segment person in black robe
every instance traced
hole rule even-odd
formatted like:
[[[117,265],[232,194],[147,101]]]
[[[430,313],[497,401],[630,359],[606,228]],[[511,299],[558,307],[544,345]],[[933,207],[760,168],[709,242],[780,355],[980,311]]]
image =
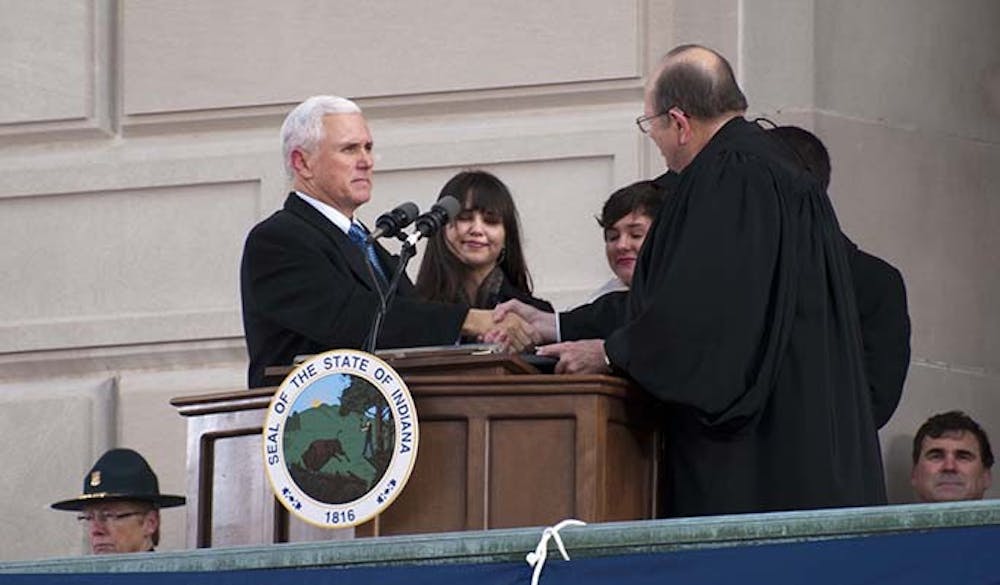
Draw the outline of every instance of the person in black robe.
[[[910,326],[904,281],[900,272],[888,262],[861,249],[844,234],[859,314],[866,375],[873,405],[873,415],[877,429],[883,427],[892,416],[900,400],[910,360]],[[771,135],[779,138],[793,160],[819,180],[824,191],[828,190],[831,174],[831,164],[828,150],[819,138],[811,132],[796,126],[778,126],[767,130]]]
[[[495,310],[496,319],[513,310],[527,319],[546,337],[576,340],[542,347],[538,353],[558,357],[557,372],[621,372],[664,403],[665,464],[664,513],[669,517],[883,504],[886,500],[880,453],[862,361],[861,336],[844,243],[829,199],[812,176],[791,164],[762,129],[741,117],[747,104],[724,57],[704,47],[684,45],[669,52],[647,86],[644,115],[636,122],[656,142],[670,169],[679,173],[676,194],[664,204],[643,245],[630,293],[609,296],[554,319],[512,302]]]

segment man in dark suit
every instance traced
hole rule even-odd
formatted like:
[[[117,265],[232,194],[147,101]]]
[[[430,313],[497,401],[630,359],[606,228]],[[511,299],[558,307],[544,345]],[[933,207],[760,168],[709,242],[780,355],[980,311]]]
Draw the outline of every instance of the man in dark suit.
[[[844,234],[844,243],[847,249],[861,329],[865,371],[872,400],[873,418],[878,429],[890,420],[900,400],[910,360],[910,342],[911,328],[908,313],[904,280],[899,270],[884,260],[862,250]],[[815,134],[797,126],[778,126],[767,131],[777,137],[788,150],[792,161],[817,179],[824,192],[828,190],[831,178],[831,162],[828,150]]]
[[[374,278],[385,282],[394,273],[398,261],[379,245],[363,243],[368,231],[354,217],[356,209],[370,200],[374,166],[372,137],[360,108],[349,100],[333,96],[313,96],[295,108],[286,118],[281,130],[285,170],[292,180],[293,192],[288,195],[283,208],[251,229],[245,244],[241,268],[243,318],[250,362],[248,377],[249,387],[263,387],[265,367],[290,364],[296,355],[312,354],[335,348],[362,348],[380,301]],[[411,282],[404,276],[383,324],[377,348],[450,344],[464,336],[482,336],[489,332],[489,339],[519,350],[530,343],[529,327],[519,317],[494,324],[490,311],[472,310],[465,306],[416,300]]]

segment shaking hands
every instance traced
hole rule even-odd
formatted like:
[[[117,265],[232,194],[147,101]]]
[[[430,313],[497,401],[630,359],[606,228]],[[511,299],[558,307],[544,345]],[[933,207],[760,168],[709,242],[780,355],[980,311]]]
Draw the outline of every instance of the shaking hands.
[[[506,352],[519,353],[532,347],[541,341],[534,327],[516,314],[512,313],[496,319],[493,311],[478,309],[470,309],[462,328],[462,334],[468,337],[474,337],[483,343],[493,343],[501,345]]]
[[[578,374],[608,373],[611,369],[607,361],[603,339],[594,339],[557,343],[557,333],[556,326],[557,314],[542,311],[516,300],[511,300],[497,306],[493,312],[493,319],[499,321],[515,316],[520,317],[534,332],[531,338],[534,346],[545,342],[551,344],[537,348],[538,355],[549,356],[559,359],[555,369],[555,373]]]
[[[470,309],[462,329],[463,335],[475,337],[482,342],[500,344],[507,352],[518,353],[544,343],[552,344],[538,348],[538,354],[556,357],[559,361],[555,369],[556,373],[607,373],[609,369],[605,357],[603,341],[599,339],[556,343],[556,314],[545,312],[517,300],[512,300],[498,305],[493,311]]]

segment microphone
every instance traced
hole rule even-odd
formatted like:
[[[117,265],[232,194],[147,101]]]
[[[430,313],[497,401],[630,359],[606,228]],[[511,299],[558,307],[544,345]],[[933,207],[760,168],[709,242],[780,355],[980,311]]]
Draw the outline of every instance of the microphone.
[[[413,246],[421,239],[434,234],[460,212],[461,205],[457,199],[451,196],[445,196],[436,202],[428,211],[416,218],[415,223],[415,230],[405,241],[405,245]]]
[[[389,237],[397,235],[401,229],[411,224],[417,218],[419,211],[417,205],[412,202],[406,202],[401,204],[392,210],[381,215],[376,221],[376,228],[367,238],[367,242],[370,243],[381,237]]]

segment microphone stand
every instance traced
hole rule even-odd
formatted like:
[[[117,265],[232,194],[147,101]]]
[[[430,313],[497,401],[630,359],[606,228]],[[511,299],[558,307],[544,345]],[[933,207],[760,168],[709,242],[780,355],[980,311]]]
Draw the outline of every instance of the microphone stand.
[[[416,253],[416,245],[406,242],[406,234],[400,232],[399,239],[405,242],[400,252],[398,265],[384,293],[381,288],[378,280],[370,263],[369,264],[369,272],[379,295],[379,306],[374,317],[367,337],[364,344],[364,351],[368,353],[374,353],[376,348],[377,340],[385,316],[393,301],[401,277],[405,270],[408,263]]]
[[[433,206],[430,211],[414,219],[416,230],[411,234],[406,234],[401,231],[402,225],[396,235],[403,243],[397,268],[391,280],[387,283],[388,289],[384,294],[375,276],[374,271],[369,262],[369,272],[378,292],[380,303],[364,346],[365,352],[374,353],[385,315],[390,307],[400,280],[407,264],[416,252],[416,244],[421,238],[425,238],[440,229],[457,214],[462,205],[453,197],[447,196],[440,199],[438,203]]]

